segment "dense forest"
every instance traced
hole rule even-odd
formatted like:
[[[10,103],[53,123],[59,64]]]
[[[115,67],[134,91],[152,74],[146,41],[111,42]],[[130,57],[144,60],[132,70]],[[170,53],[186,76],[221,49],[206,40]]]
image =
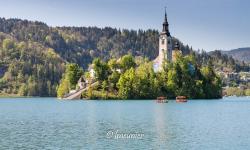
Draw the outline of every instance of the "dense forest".
[[[247,48],[241,48],[235,49],[228,51],[222,51],[223,54],[226,54],[233,57],[234,59],[250,63],[250,47],[245,47]]]
[[[197,60],[200,65],[206,65],[211,60],[213,63],[213,67],[214,67],[216,71],[221,71],[238,72],[243,71],[247,72],[250,71],[250,64],[246,62],[242,61],[236,60],[231,56],[226,54],[223,54],[222,51],[218,50],[212,51],[208,53],[202,50],[202,51],[195,52],[196,54]]]
[[[142,56],[152,60],[158,55],[158,42],[159,32],[156,30],[135,30],[117,29],[108,27],[104,28],[90,27],[51,27],[41,22],[35,22],[17,19],[8,19],[0,18],[0,94],[27,96],[56,96],[56,90],[64,72],[65,72],[67,63],[73,63],[77,64],[86,71],[89,65],[95,58],[99,58],[105,62],[112,58],[117,59],[126,54],[131,54],[134,56]],[[197,52],[196,55],[201,64],[207,62],[207,59],[222,59],[218,57],[212,57],[206,53]],[[232,60],[232,63],[226,63],[230,68],[237,70],[241,69],[242,64]],[[184,54],[187,54],[193,51],[191,47],[184,45],[180,42],[181,48]],[[218,64],[221,62],[226,62],[223,60],[218,60]],[[174,38],[175,42],[180,40]]]

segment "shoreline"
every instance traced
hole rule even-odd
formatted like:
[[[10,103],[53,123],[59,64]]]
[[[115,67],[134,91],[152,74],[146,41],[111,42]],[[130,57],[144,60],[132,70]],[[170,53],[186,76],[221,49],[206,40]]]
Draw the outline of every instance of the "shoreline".
[[[13,98],[17,99],[21,99],[28,98],[26,99],[37,98],[53,98],[59,101],[147,101],[156,100],[154,99],[76,99],[72,100],[60,99],[56,97],[47,97],[31,96],[25,96],[9,95],[0,95],[0,99],[6,98],[9,99],[13,99]],[[192,101],[198,100],[196,101],[203,100],[222,100],[226,98],[231,98],[235,97],[240,98],[250,97],[248,96],[224,96],[220,98],[205,99],[201,98],[202,99],[187,99],[190,100],[194,100]],[[175,99],[167,99],[170,101],[175,101]]]
[[[46,97],[32,96],[26,96],[12,95],[6,95],[8,94],[4,95],[6,94],[2,95],[0,93],[0,99],[3,98],[58,98],[56,97]]]

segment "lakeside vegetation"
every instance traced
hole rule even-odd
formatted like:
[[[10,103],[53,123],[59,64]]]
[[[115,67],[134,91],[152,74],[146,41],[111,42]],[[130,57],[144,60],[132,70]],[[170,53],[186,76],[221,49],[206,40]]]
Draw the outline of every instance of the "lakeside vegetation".
[[[94,80],[100,84],[90,88],[82,94],[84,98],[93,99],[153,99],[159,96],[166,96],[169,98],[174,98],[179,95],[184,95],[191,99],[208,99],[221,98],[221,80],[215,73],[211,63],[205,66],[198,67],[195,56],[194,54],[186,56],[179,55],[176,62],[166,62],[162,72],[155,73],[153,69],[153,64],[148,59],[140,57],[136,59],[131,55],[126,55],[118,60],[112,59],[107,62],[102,61],[99,59],[95,59],[93,63],[95,74]],[[78,77],[73,80],[69,80],[73,70],[77,70],[74,74],[80,71],[75,64],[75,69],[70,69],[72,64],[67,67],[68,69],[64,75],[65,77],[62,81],[59,87],[64,87],[58,90],[58,95],[66,94],[70,89],[75,88],[72,84],[76,85],[75,81],[79,79]],[[88,80],[90,72],[85,72],[85,78]],[[65,88],[65,91],[60,90]]]
[[[248,89],[243,89],[236,87],[229,87],[224,90],[226,96],[250,96],[250,87],[246,88]]]
[[[8,94],[4,93],[0,93],[0,98],[11,98],[15,97],[13,98],[20,97],[19,95]]]

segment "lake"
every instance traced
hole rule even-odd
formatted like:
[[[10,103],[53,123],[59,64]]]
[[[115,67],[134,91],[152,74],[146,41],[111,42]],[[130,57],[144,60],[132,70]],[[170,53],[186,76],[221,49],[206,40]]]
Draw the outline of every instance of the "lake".
[[[240,98],[225,98],[222,100],[193,100],[186,103],[177,103],[173,101],[163,104],[156,103],[155,101],[94,101],[60,101],[53,98],[0,98],[0,149],[49,149],[53,150],[62,149],[115,149],[113,150],[122,149],[174,149],[178,150],[191,149],[204,150],[208,149],[233,150],[250,148],[250,98],[244,97]]]

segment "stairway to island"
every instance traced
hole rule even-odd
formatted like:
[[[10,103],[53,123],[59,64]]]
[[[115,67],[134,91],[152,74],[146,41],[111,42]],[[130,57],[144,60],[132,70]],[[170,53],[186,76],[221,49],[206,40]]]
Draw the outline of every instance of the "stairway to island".
[[[97,85],[98,83],[99,82],[95,82],[90,85],[90,86],[85,87],[78,90],[76,92],[65,95],[62,99],[65,100],[77,100],[81,99],[81,96],[82,92],[87,91],[89,88],[91,86],[91,87]]]

